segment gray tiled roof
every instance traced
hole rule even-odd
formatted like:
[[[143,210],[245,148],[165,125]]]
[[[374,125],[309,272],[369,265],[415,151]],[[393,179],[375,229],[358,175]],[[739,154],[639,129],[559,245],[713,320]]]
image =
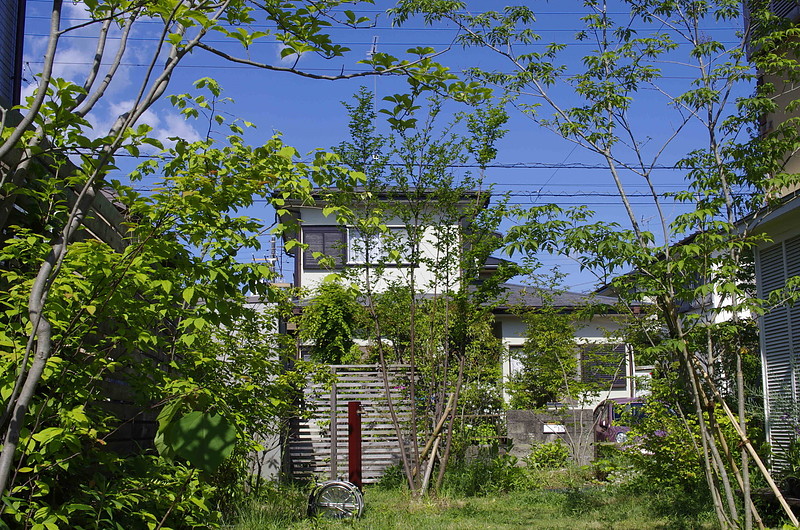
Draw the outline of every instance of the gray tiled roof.
[[[523,309],[534,309],[543,307],[546,303],[550,303],[555,308],[562,310],[570,310],[584,307],[591,304],[613,306],[618,302],[617,298],[609,296],[602,296],[590,294],[576,293],[533,288],[533,287],[507,283],[502,285],[504,302],[494,309],[497,313],[513,312]],[[314,297],[309,297],[294,302],[301,307],[308,305]],[[430,295],[420,295],[421,299],[430,298]]]
[[[502,285],[505,290],[506,302],[498,309],[521,308],[537,308],[549,304],[556,308],[567,309],[582,307],[591,304],[599,304],[612,306],[618,302],[617,297],[541,289],[520,285],[507,283]]]

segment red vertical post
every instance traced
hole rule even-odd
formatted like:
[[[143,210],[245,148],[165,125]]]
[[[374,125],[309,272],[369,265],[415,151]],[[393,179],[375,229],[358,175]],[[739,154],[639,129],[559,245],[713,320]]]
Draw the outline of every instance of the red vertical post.
[[[357,401],[348,402],[348,448],[349,452],[348,457],[349,481],[361,490],[363,489],[362,472],[362,445],[361,422],[361,402]]]

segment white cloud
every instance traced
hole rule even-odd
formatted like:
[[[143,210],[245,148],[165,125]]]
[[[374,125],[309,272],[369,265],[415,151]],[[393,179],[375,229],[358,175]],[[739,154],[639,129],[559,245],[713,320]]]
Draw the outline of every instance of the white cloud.
[[[160,109],[156,112],[151,108],[144,112],[136,124],[146,124],[153,128],[151,135],[161,141],[165,146],[174,145],[174,141],[169,138],[180,138],[191,142],[200,140],[201,136],[189,121],[175,111],[168,109]],[[106,115],[106,120],[93,123],[95,130],[98,134],[105,134],[112,125],[118,116],[131,110],[134,103],[133,99],[115,103],[110,106]]]
[[[157,48],[157,39],[151,41],[153,25],[139,24],[133,28],[122,62],[101,100],[86,117],[93,128],[95,137],[105,135],[119,115],[130,110],[136,93],[140,88],[141,79],[137,79],[145,70],[134,65],[149,63]],[[69,31],[60,39],[53,67],[53,76],[63,78],[82,86],[85,82],[95,56],[100,24],[95,23],[82,28]],[[196,130],[178,114],[168,108],[157,113],[148,110],[138,122],[146,123],[154,128],[153,135],[166,144],[171,143],[169,137],[180,137],[192,141],[201,138]],[[48,37],[28,37],[26,44],[26,60],[30,65],[30,69],[26,74],[31,83],[23,87],[23,97],[32,95],[37,85],[32,74],[41,70],[48,41]],[[68,2],[64,4],[62,29],[92,20],[84,4]],[[121,31],[116,25],[112,25],[106,42],[104,64],[114,59],[120,43]],[[108,72],[108,67],[104,65],[99,71],[94,84],[95,89]],[[34,33],[47,34],[47,24],[43,23],[40,27],[28,29]]]
[[[283,51],[288,48],[288,47],[281,43],[275,44],[276,58],[281,64],[286,66],[291,65],[300,60],[305,55],[304,53],[300,54],[298,59],[298,54],[294,53],[283,57],[282,56]]]
[[[177,137],[192,142],[200,140],[201,136],[199,134],[186,119],[179,115],[174,113],[170,113],[165,116],[163,120],[164,124],[158,131],[157,136],[163,143],[175,143],[168,138]]]
[[[93,129],[87,133],[94,138],[106,135],[115,122],[119,115],[130,111],[140,86],[145,69],[135,65],[149,64],[158,47],[156,24],[142,23],[133,27],[122,62],[103,97],[86,117]],[[85,82],[95,56],[100,24],[94,23],[82,28],[69,31],[60,39],[52,76],[63,78],[82,86]],[[147,110],[136,124],[146,124],[153,128],[151,135],[167,146],[174,145],[174,137],[192,141],[200,140],[201,136],[192,124],[170,106],[161,101],[157,111]],[[23,88],[23,97],[32,95],[37,85],[31,74],[41,70],[48,42],[47,36],[28,36],[26,43],[26,61],[31,65],[25,76],[32,82]],[[62,29],[92,20],[83,3],[65,2]],[[120,43],[121,31],[116,25],[112,25],[106,42],[104,64],[114,59]],[[37,27],[28,29],[32,34],[48,34],[47,22],[43,23]],[[105,64],[98,73],[94,87],[98,86],[109,70]],[[156,150],[149,146],[142,146],[142,153],[152,154]],[[161,56],[167,53],[167,47],[161,50]]]

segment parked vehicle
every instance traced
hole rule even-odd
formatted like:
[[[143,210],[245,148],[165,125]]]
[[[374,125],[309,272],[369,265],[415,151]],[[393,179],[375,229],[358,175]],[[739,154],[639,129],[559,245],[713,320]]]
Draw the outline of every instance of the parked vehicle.
[[[594,409],[594,442],[625,444],[628,440],[628,433],[633,425],[639,422],[645,416],[645,402],[640,398],[611,398],[603,401]]]

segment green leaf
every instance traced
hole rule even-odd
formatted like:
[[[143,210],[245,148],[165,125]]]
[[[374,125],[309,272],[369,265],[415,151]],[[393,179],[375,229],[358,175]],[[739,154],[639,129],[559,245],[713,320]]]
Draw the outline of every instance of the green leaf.
[[[176,455],[186,459],[191,465],[212,474],[233,451],[236,439],[236,430],[225,418],[217,414],[212,414],[195,411],[184,416],[177,421],[170,424],[164,431],[163,441],[165,445],[175,451]]]
[[[59,427],[48,427],[32,436],[33,439],[43,444],[47,444],[54,438],[64,433],[64,429]]]
[[[188,303],[192,303],[192,302],[194,295],[195,290],[194,286],[190,286],[183,290],[182,296],[185,302]]]
[[[154,444],[159,455],[169,460],[171,460],[176,456],[174,450],[169,446],[168,446],[164,440],[164,432],[158,431],[154,438]]]
[[[92,511],[94,507],[84,504],[75,503],[77,504],[67,504],[66,509],[69,514],[75,511]]]
[[[159,426],[158,430],[163,431],[171,422],[177,412],[183,404],[183,399],[179,398],[171,401],[164,405],[160,413],[158,414],[157,419]]]

